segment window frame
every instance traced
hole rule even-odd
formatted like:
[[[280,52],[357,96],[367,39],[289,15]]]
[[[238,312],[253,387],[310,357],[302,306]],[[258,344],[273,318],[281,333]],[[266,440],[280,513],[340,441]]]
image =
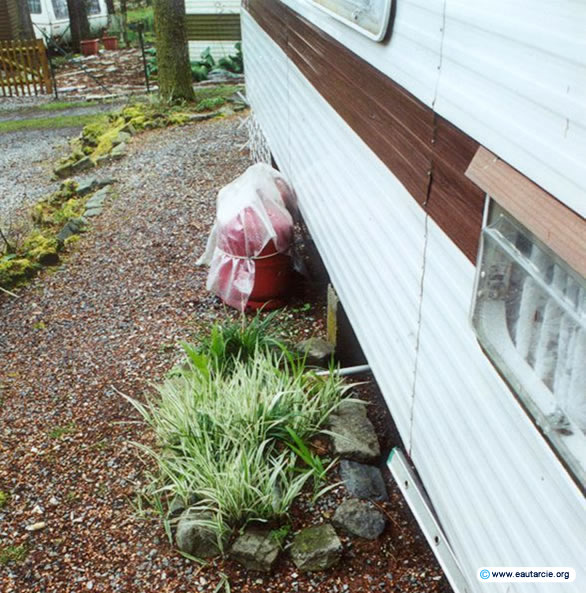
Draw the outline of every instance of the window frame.
[[[501,314],[499,320],[495,314],[495,328],[482,335],[483,328],[476,328],[474,314],[485,261],[486,239],[495,224],[493,214],[500,211],[515,229],[526,236],[547,257],[551,258],[552,265],[561,266],[564,273],[569,273],[582,289],[586,291],[586,221],[524,176],[484,148],[480,146],[465,175],[486,192],[486,199],[472,303],[470,309],[470,323],[484,352],[509,387],[513,395],[582,491],[586,491],[586,435],[570,418],[568,426],[573,434],[565,434],[552,426],[547,414],[547,405],[557,401],[554,392],[541,380],[527,360],[517,351]],[[509,350],[508,339],[487,341],[487,334],[497,335],[500,322],[501,332],[506,331],[519,362],[519,367],[511,366],[512,354]],[[528,381],[524,366],[531,370],[534,379]],[[545,403],[544,410],[539,406]]]
[[[322,3],[327,0],[309,0],[310,4],[320,11],[326,14],[370,39],[376,42],[383,41],[387,34],[389,27],[392,8],[394,0],[381,0],[385,3],[383,11],[383,20],[378,32],[374,33],[350,20],[342,15],[330,9]]]

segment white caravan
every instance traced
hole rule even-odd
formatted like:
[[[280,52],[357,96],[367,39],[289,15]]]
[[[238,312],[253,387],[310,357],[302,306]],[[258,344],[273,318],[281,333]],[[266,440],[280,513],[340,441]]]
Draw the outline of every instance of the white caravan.
[[[67,4],[67,0],[27,0],[35,33],[36,38],[43,39],[50,37],[67,41],[71,38],[70,24]],[[105,0],[90,0],[88,4],[88,19],[91,33],[98,37],[102,30],[108,26],[108,14]]]
[[[300,209],[390,410],[402,441],[388,463],[408,501],[412,491],[409,467],[415,468],[434,511],[428,519],[412,498],[415,513],[428,537],[454,589],[471,593],[584,593],[586,589],[586,226],[586,2],[568,0],[244,0],[241,14],[247,95],[276,162],[296,190]],[[570,567],[577,573],[575,581],[486,582],[484,568],[505,567]]]

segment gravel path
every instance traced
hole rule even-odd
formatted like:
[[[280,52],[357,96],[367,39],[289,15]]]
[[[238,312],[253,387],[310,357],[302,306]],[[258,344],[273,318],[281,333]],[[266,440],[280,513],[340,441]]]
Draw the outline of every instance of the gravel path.
[[[170,552],[159,522],[137,520],[129,504],[142,468],[127,440],[142,438],[137,426],[119,423],[134,418],[130,408],[116,390],[136,396],[168,369],[173,354],[160,347],[187,338],[189,319],[195,315],[212,315],[211,297],[205,292],[205,270],[194,268],[195,259],[203,249],[213,216],[216,191],[251,164],[239,148],[246,140],[236,118],[148,133],[133,141],[128,158],[102,171],[121,180],[117,187],[119,197],[110,204],[75,254],[54,273],[39,278],[16,300],[0,298],[0,382],[3,386],[0,409],[0,490],[12,493],[8,505],[0,511],[0,547],[25,545],[28,553],[25,563],[0,566],[0,590],[4,593],[64,593],[68,591],[187,591],[195,565]],[[25,527],[41,522],[47,525],[38,531],[27,531]]]
[[[149,437],[121,392],[137,398],[166,372],[177,357],[177,342],[227,313],[205,290],[206,270],[193,266],[204,247],[214,215],[216,191],[243,171],[251,163],[240,147],[246,140],[240,116],[145,133],[131,142],[129,157],[100,170],[101,175],[119,178],[115,196],[73,253],[55,272],[41,275],[14,300],[0,294],[0,490],[10,495],[0,514],[0,593],[197,593],[216,593],[222,572],[229,576],[233,593],[449,593],[449,586],[408,512],[398,488],[389,484],[390,502],[383,507],[390,520],[386,533],[378,541],[353,540],[343,535],[344,559],[337,568],[320,574],[300,574],[287,558],[281,559],[272,578],[247,572],[231,561],[217,559],[204,568],[182,557],[170,546],[158,517],[139,518],[131,504],[146,470],[129,441],[148,442]],[[293,532],[315,520],[331,518],[340,488],[314,506],[305,498],[296,503],[291,514]],[[323,322],[298,307],[292,331],[303,334],[323,327]],[[381,418],[382,399],[372,383],[361,394],[375,403],[371,412]],[[9,552],[23,554],[20,560],[2,565],[2,557]],[[391,420],[385,415],[385,431]]]
[[[60,183],[51,180],[53,165],[57,158],[66,154],[69,148],[68,141],[82,130],[82,125],[73,128],[41,129],[25,129],[12,132],[0,133],[0,188],[0,221],[12,220],[18,212],[36,202],[43,196],[56,190]],[[78,107],[56,111],[39,110],[32,106],[24,106],[20,104],[12,104],[13,109],[8,106],[0,110],[0,122],[5,121],[29,119],[51,118],[107,112],[117,107],[111,104],[99,104],[88,107]]]
[[[56,190],[60,184],[51,180],[53,162],[57,157],[65,155],[68,149],[68,140],[81,130],[81,126],[77,128],[69,128],[38,130],[24,130],[0,134],[0,186],[2,190],[0,194],[0,220],[11,219],[20,209],[30,205],[39,200],[42,196]]]

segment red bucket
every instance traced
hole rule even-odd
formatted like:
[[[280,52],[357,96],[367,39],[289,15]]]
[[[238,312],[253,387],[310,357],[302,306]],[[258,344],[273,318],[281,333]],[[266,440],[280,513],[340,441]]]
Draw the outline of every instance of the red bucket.
[[[118,48],[118,38],[114,36],[109,36],[107,37],[103,37],[102,40],[103,45],[105,50],[117,50]]]
[[[292,272],[291,257],[282,253],[278,253],[272,240],[263,250],[259,256],[259,259],[255,259],[255,267],[254,284],[246,307],[255,310],[261,308],[271,310],[284,306],[286,297],[290,294]]]
[[[98,43],[99,39],[92,39],[90,40],[83,40],[80,42],[81,52],[84,56],[95,55],[99,53]]]

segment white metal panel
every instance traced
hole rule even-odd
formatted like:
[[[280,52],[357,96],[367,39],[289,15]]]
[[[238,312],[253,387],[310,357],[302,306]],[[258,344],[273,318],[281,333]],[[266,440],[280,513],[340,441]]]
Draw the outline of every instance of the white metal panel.
[[[424,213],[399,182],[308,82],[275,44],[249,16],[243,14],[244,53],[249,97],[279,165],[292,182],[297,193],[301,210],[376,377],[391,408],[403,439],[408,443],[414,369],[418,304],[423,261]]]
[[[209,47],[212,55],[215,60],[232,55],[236,53],[235,45],[239,40],[229,41],[212,41],[214,40],[207,41],[188,41],[189,49],[189,55],[190,61],[197,61],[201,59],[201,54]]]
[[[577,570],[575,583],[493,583],[490,588],[500,592],[581,593],[585,590],[584,559],[586,555],[586,508],[583,496],[479,347],[468,321],[468,314],[474,283],[474,268],[438,227],[429,220],[412,431],[411,456],[425,485],[452,546],[473,588],[483,592],[487,585],[476,580],[478,569],[484,566],[570,566]]]
[[[236,13],[240,11],[241,1],[239,0],[185,0],[186,14],[205,14],[228,13]]]
[[[571,0],[476,0],[404,0],[396,3],[397,11],[391,39],[386,43],[376,43],[322,13],[305,0],[284,0],[287,4],[386,74],[454,124],[580,214],[586,217],[586,34],[586,2]]]

